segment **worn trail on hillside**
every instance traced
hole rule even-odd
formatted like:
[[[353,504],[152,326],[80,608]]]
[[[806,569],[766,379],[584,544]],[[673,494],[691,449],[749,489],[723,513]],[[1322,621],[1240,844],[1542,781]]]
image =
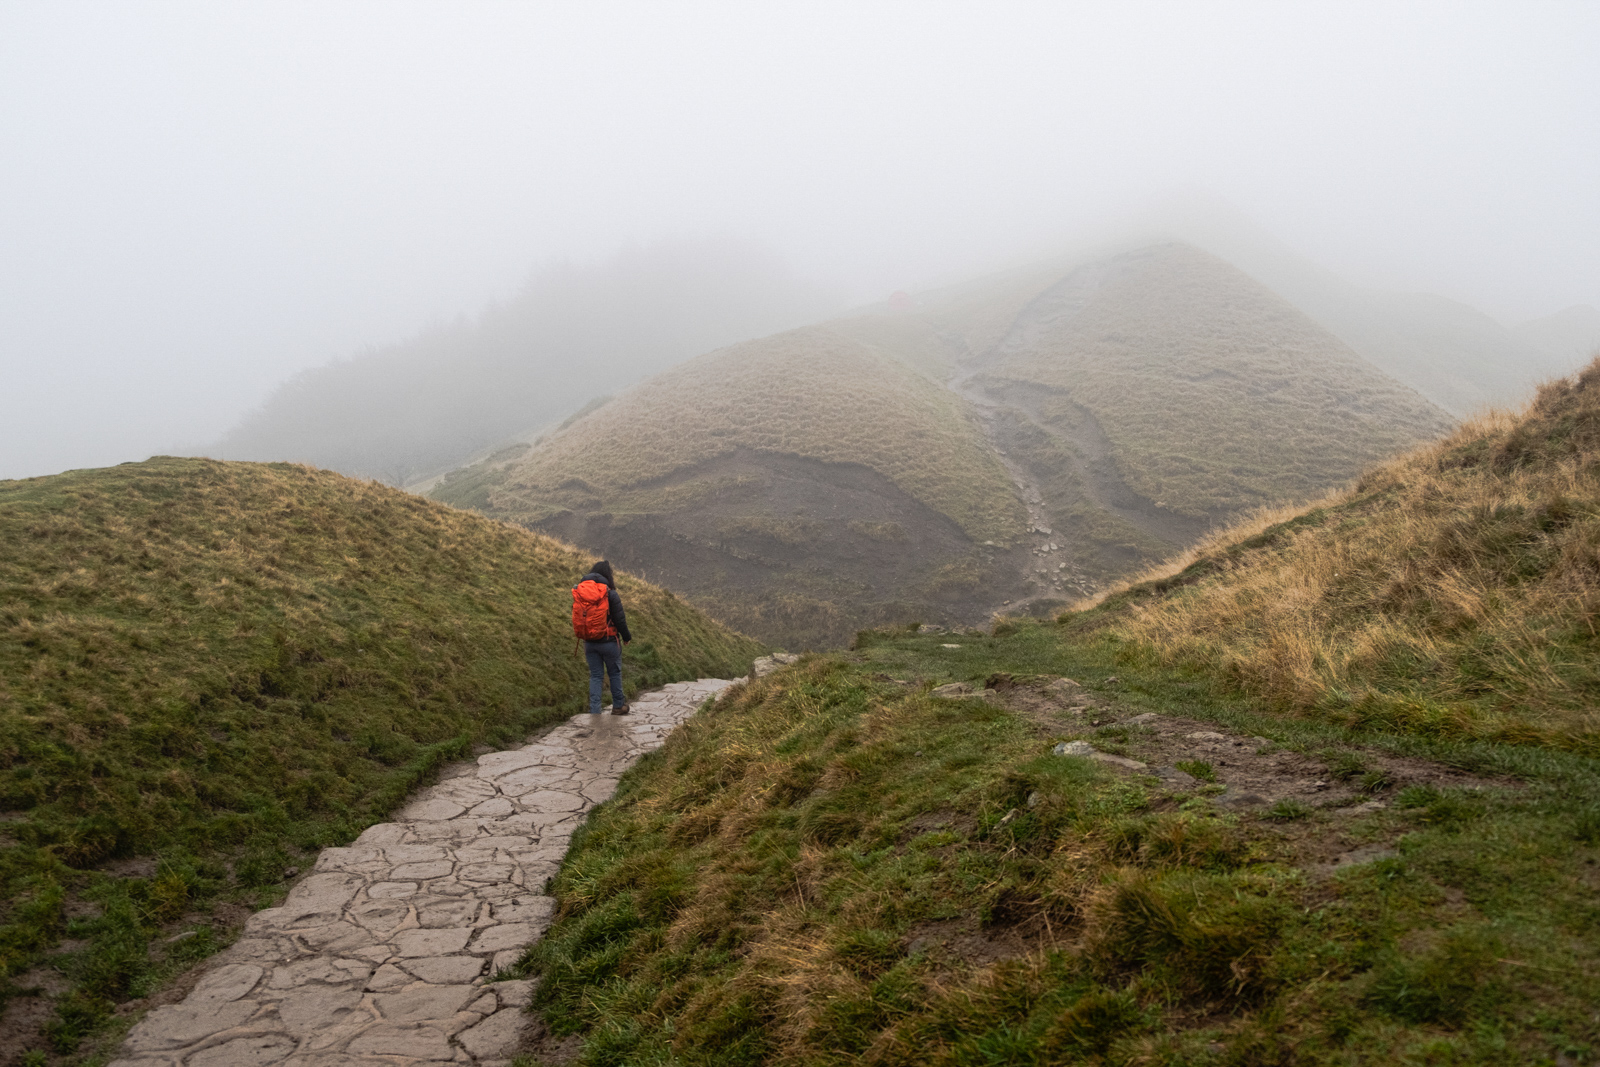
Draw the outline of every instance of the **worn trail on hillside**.
[[[391,822],[370,826],[351,847],[323,849],[313,873],[294,886],[283,905],[252,915],[240,940],[214,959],[183,1003],[155,1009],[131,1030],[113,1067],[349,1067],[438,1063],[499,1064],[513,1057],[523,1036],[530,981],[490,981],[548,928],[555,904],[543,889],[561,862],[573,832],[592,807],[611,797],[624,770],[730,682],[705,679],[668,686],[635,699],[630,717],[579,715],[525,746],[445,767],[439,783],[418,793]]]

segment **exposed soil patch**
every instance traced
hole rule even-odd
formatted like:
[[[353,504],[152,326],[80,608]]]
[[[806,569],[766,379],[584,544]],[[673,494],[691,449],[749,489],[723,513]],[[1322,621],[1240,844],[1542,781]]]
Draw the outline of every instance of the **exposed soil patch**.
[[[982,926],[974,915],[924,924],[910,931],[905,940],[906,952],[912,955],[921,953],[974,967],[985,967],[1000,961],[1036,953],[1050,946],[1053,940],[1041,914],[1017,923]]]
[[[995,701],[1033,721],[1044,734],[1094,732],[1086,739],[1096,752],[1138,762],[1145,767],[1121,767],[1125,772],[1155,774],[1174,792],[1213,791],[1217,806],[1243,811],[1264,810],[1282,801],[1298,802],[1309,808],[1363,814],[1387,806],[1386,798],[1407,785],[1428,785],[1440,788],[1471,789],[1513,786],[1511,782],[1485,778],[1446,765],[1361,749],[1350,749],[1332,763],[1320,756],[1289,750],[1265,738],[1234,734],[1199,720],[1148,712],[1130,716],[1068,679],[998,675],[988,678],[985,689]]]
[[[913,621],[953,625],[986,623],[996,595],[1020,599],[1025,590],[1018,574],[1024,550],[975,545],[954,521],[918,501],[869,467],[745,450],[685,469],[630,490],[602,511],[565,511],[535,525],[538,530],[596,550],[617,564],[687,594],[722,619],[760,638],[798,649],[840,646],[863,626]]]
[[[584,1039],[582,1034],[556,1036],[551,1032],[543,1017],[535,1011],[530,1018],[528,1029],[524,1033],[521,1055],[530,1056],[535,1062],[553,1067],[560,1067],[575,1060],[582,1048]]]
[[[906,822],[899,837],[899,843],[904,844],[924,834],[942,831],[948,831],[968,837],[976,831],[978,824],[977,819],[969,814],[946,811],[920,813]]]
[[[42,1035],[44,1026],[54,1014],[54,1003],[48,996],[13,996],[7,1001],[4,1012],[0,1014],[0,1064],[10,1065],[20,1063],[25,1052],[44,1046]],[[17,984],[27,987],[25,974]]]

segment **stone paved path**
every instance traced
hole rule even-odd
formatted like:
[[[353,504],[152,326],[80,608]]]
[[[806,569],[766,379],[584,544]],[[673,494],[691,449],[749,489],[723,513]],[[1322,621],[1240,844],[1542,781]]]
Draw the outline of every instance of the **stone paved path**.
[[[434,1063],[493,1064],[506,1062],[519,1044],[531,982],[488,980],[548,927],[555,903],[542,890],[564,856],[573,830],[592,807],[613,795],[620,773],[729,682],[703,678],[639,696],[629,717],[579,715],[522,749],[498,752],[445,768],[438,784],[419,793],[391,822],[372,826],[350,847],[324,849],[311,873],[293,888],[282,906],[254,914],[239,941],[217,956],[183,1003],[154,1009],[131,1030],[113,1067],[371,1067]]]

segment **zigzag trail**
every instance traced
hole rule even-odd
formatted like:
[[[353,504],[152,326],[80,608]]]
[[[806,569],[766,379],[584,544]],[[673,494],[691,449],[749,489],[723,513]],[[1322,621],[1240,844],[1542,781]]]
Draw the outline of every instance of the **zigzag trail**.
[[[561,862],[573,832],[592,807],[611,796],[623,771],[730,681],[704,678],[640,695],[627,718],[581,714],[520,749],[493,753],[443,769],[440,783],[418,793],[391,822],[370,826],[351,847],[323,849],[312,873],[294,887],[282,906],[252,915],[240,940],[215,958],[183,1003],[154,1009],[131,1030],[113,1067],[399,1067],[447,1062],[490,1065],[508,1062],[521,1043],[531,982],[489,980],[549,927],[555,903],[542,889]]]

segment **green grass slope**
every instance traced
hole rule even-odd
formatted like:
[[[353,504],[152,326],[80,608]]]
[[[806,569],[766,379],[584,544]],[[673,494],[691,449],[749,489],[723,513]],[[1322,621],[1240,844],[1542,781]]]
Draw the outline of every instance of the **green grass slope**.
[[[302,467],[159,458],[143,463],[0,484],[0,971],[0,993],[66,987],[51,1033],[64,1049],[112,1007],[215,944],[203,913],[215,901],[258,903],[306,851],[345,840],[379,817],[438,764],[481,743],[504,744],[579,708],[588,672],[572,652],[567,589],[591,559],[550,539],[389,489]],[[666,591],[627,575],[619,579],[636,635],[626,669],[634,687],[745,670],[759,646],[709,620]],[[154,933],[188,921],[199,932],[164,957],[145,948]]]
[[[555,881],[559,921],[523,962],[542,982],[535,1002],[553,1039],[577,1035],[580,1065],[1199,1065],[1585,1062],[1600,1051],[1600,914],[1593,895],[1600,866],[1600,763],[1538,746],[1447,739],[1371,722],[1356,728],[1292,717],[1206,673],[1137,662],[1124,643],[1032,621],[990,635],[872,633],[853,652],[823,656],[731,691],[627,775],[615,799],[591,816]],[[1051,751],[1062,740],[1086,740],[1104,752],[1151,761],[1149,711],[1241,739],[1220,766],[1201,762],[1179,732],[1179,774],[1130,771]],[[930,687],[951,680],[1007,685],[1065,673],[1082,682],[1094,711],[1029,715],[1000,701],[938,697]],[[1231,806],[1215,777],[1240,768],[1292,766],[1342,788],[1323,802]]]

